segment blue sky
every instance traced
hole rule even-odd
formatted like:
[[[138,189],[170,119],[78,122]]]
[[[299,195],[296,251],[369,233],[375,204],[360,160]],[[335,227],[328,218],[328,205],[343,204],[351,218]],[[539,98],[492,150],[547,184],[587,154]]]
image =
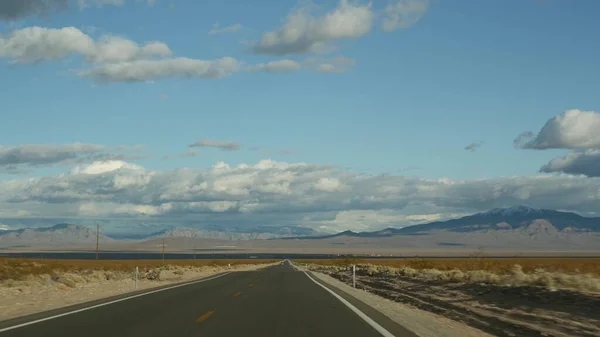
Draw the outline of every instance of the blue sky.
[[[386,174],[464,180],[537,175],[541,167],[572,151],[595,151],[595,145],[586,148],[562,144],[549,148],[513,145],[513,140],[524,131],[533,131],[533,142],[544,140],[536,135],[545,125],[573,108],[589,113],[594,122],[600,110],[600,93],[597,33],[600,29],[598,1],[518,0],[372,1],[370,7],[366,2],[324,1],[317,6],[308,2],[258,0],[253,2],[228,0],[194,1],[157,0],[152,6],[146,1],[93,0],[86,9],[71,1],[69,9],[38,14],[32,9],[20,9],[0,6],[0,62],[1,110],[4,118],[0,125],[1,143],[12,150],[26,144],[66,144],[81,142],[110,147],[144,145],[145,159],[126,160],[148,169],[163,172],[184,167],[206,169],[221,161],[233,166],[242,163],[254,164],[265,159],[288,163],[333,164],[355,174]],[[52,42],[29,39],[29,50],[15,48],[16,33],[29,27],[56,30],[71,26],[97,42],[108,35],[142,44],[156,40],[168,45],[169,55],[152,55],[150,61],[183,57],[198,60],[235,59],[240,66],[220,78],[165,76],[132,81],[113,78],[101,84],[97,75],[85,76],[84,71],[138,61],[133,59],[113,61],[90,61],[92,53],[59,33]],[[266,32],[283,31],[292,17],[317,24],[292,43],[281,34],[278,47],[291,52],[275,52],[273,46],[258,52]],[[27,174],[0,174],[5,182],[58,174],[71,169],[58,161],[47,165],[32,162]],[[344,8],[360,9],[365,18],[352,17],[357,22],[339,34],[340,26],[317,25],[328,14]],[[202,146],[197,156],[181,157],[189,145],[202,139],[240,144],[240,150],[228,151]],[[296,63],[299,68],[264,71],[266,63],[283,61]],[[395,4],[401,19],[388,32],[383,26]],[[585,169],[561,168],[546,171],[584,174],[587,183],[596,178]],[[50,57],[46,43],[51,43],[61,56]],[[344,71],[324,72],[326,63]],[[464,150],[467,145],[482,142],[474,151]],[[300,52],[292,48],[315,42]],[[226,29],[218,34],[209,34],[210,29]],[[30,62],[33,53],[39,62]],[[583,206],[580,211],[593,211]]]

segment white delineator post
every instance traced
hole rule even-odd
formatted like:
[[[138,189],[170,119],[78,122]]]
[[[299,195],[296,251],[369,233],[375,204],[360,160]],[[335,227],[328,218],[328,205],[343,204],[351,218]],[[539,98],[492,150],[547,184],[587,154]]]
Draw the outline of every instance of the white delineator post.
[[[135,289],[138,289],[139,285],[139,269],[136,265],[135,274]]]
[[[352,266],[353,278],[353,287],[356,288],[356,265],[354,265]]]

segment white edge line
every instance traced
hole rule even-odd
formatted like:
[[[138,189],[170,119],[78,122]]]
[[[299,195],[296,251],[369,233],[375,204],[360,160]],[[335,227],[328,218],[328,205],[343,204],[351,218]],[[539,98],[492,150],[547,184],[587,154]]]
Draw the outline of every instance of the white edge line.
[[[212,277],[202,279],[173,286],[150,291],[122,298],[107,302],[102,303],[68,312],[40,319],[35,320],[1,329],[0,328],[0,333],[3,332],[19,328],[49,320],[73,314],[85,311],[104,306],[123,301],[147,295],[176,288],[190,285],[202,282],[212,280],[229,274],[232,272],[228,272]]]
[[[306,271],[302,272],[312,281],[327,291],[336,298],[344,304],[356,314],[368,324],[376,330],[383,336],[388,337],[395,337],[395,336],[368,316],[361,311],[335,292],[313,279]]]

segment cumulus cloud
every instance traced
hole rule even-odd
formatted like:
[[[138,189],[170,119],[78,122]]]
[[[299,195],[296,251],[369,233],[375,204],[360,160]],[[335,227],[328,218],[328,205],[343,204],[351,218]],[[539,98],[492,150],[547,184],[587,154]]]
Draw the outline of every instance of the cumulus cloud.
[[[261,39],[254,43],[251,50],[255,53],[279,55],[315,53],[323,52],[333,49],[332,43],[340,40],[355,39],[363,36],[371,31],[375,16],[370,5],[354,4],[346,0],[341,0],[336,8],[321,16],[316,16],[307,8],[302,8],[291,13],[281,27],[273,31],[263,33]]]
[[[214,24],[212,29],[209,30],[208,34],[210,35],[214,35],[228,33],[233,33],[237,32],[242,29],[242,25],[240,24],[236,24],[224,27],[219,27],[221,26],[217,23],[215,24]]]
[[[526,204],[537,208],[568,209],[581,212],[600,212],[600,179],[569,175],[540,175],[469,180],[430,179],[397,175],[372,175],[352,172],[330,165],[279,162],[264,160],[256,163],[233,166],[221,162],[204,169],[181,169],[170,171],[155,171],[123,161],[104,161],[79,165],[68,173],[36,178],[4,180],[0,181],[0,213],[5,216],[17,217],[20,210],[53,218],[68,216],[83,217],[121,216],[135,217],[139,216],[150,217],[158,221],[172,219],[245,224],[269,224],[292,223],[315,226],[336,226],[335,219],[343,220],[347,214],[366,215],[366,221],[354,221],[358,229],[367,229],[369,220],[380,219],[372,226],[412,223],[444,218],[452,214],[462,214],[519,204]]]
[[[68,9],[71,4],[76,3],[80,8],[97,7],[101,7],[107,5],[119,6],[124,4],[126,0],[2,0],[0,3],[0,20],[15,20],[34,15],[46,15],[52,12],[56,12]],[[155,4],[157,0],[136,0],[136,2],[142,2],[151,5]]]
[[[22,173],[27,172],[29,168],[57,165],[71,165],[77,163],[88,162],[111,159],[140,159],[145,156],[120,153],[111,153],[111,151],[121,151],[127,148],[112,148],[102,145],[82,143],[73,143],[69,144],[27,144],[15,146],[0,146],[0,169],[6,173]]]
[[[287,60],[283,60],[273,61],[252,66],[248,68],[248,71],[255,72],[255,71],[274,72],[285,72],[296,71],[301,69],[301,65],[297,62],[292,60]]]
[[[225,57],[214,60],[206,60],[192,59],[183,57],[171,58],[172,52],[165,43],[158,41],[152,41],[142,44],[117,36],[106,35],[96,40],[74,27],[69,27],[58,29],[38,27],[29,27],[14,31],[8,35],[0,37],[0,57],[11,59],[13,63],[32,63],[46,61],[58,60],[71,55],[81,55],[85,61],[93,64],[93,68],[84,70],[78,72],[79,76],[89,78],[99,83],[124,82],[142,82],[176,77],[183,78],[208,78],[212,79],[226,77],[241,69],[242,63],[231,57]]]
[[[582,111],[577,109],[573,109],[565,112],[548,120],[537,135],[530,131],[522,133],[514,142],[516,147],[527,149],[535,149],[539,150],[552,149],[600,149],[600,114],[593,111]]]
[[[397,0],[397,1],[389,4],[384,10],[384,16],[381,25],[382,30],[386,32],[391,32],[399,29],[406,28],[416,23],[425,13],[428,9],[429,5],[429,0]]]
[[[539,133],[535,134],[530,131],[524,132],[514,140],[515,147],[523,149],[545,150],[552,149],[565,149],[576,150],[566,155],[554,158],[539,170],[543,172],[562,172],[570,174],[578,174],[593,177],[600,177],[600,114],[593,111],[585,111],[573,109],[565,112],[548,120]]]
[[[581,151],[568,153],[567,155],[558,157],[553,159],[547,164],[540,169],[543,172],[561,172],[578,175],[584,175],[592,177],[600,177],[600,150],[591,150]]]
[[[226,77],[240,70],[242,66],[241,62],[231,57],[224,57],[216,60],[202,60],[186,58],[178,58],[158,60],[137,60],[129,62],[106,64],[96,67],[92,69],[79,72],[80,77],[88,77],[100,83],[123,82],[143,82],[176,77],[181,78],[197,78],[214,79]]]
[[[382,30],[386,33],[411,26],[419,20],[429,8],[429,0],[393,0],[380,12],[373,10],[371,2],[362,4],[357,1],[341,0],[335,9],[321,15],[316,15],[310,8],[306,6],[292,12],[286,19],[282,26],[274,30],[263,33],[261,39],[252,43],[252,51],[257,54],[285,55],[292,54],[323,53],[330,52],[337,49],[336,42],[360,38],[368,34],[372,29],[376,21],[380,21]],[[330,64],[324,64],[318,67],[325,72],[340,72],[340,68]]]
[[[355,66],[356,62],[352,59],[342,56],[337,56],[335,57],[327,58],[321,57],[311,58],[307,58],[304,62],[305,66],[310,69],[314,71],[325,73],[343,73],[349,71],[349,68]]]
[[[167,57],[172,53],[165,43],[154,41],[141,45],[133,41],[119,37],[108,35],[96,40],[75,27],[67,27],[58,29],[33,26],[20,29],[0,38],[0,57],[12,59],[12,63],[28,63],[57,60],[73,54],[81,55],[88,61],[97,63],[102,62],[118,62],[131,61],[139,59],[149,59],[155,57]]]
[[[466,146],[465,146],[464,150],[471,152],[475,152],[477,149],[483,145],[483,142],[474,142],[470,144]]]
[[[222,141],[218,140],[204,139],[203,140],[199,140],[188,146],[191,147],[203,147],[216,148],[222,150],[234,151],[240,149],[240,145],[236,142]]]

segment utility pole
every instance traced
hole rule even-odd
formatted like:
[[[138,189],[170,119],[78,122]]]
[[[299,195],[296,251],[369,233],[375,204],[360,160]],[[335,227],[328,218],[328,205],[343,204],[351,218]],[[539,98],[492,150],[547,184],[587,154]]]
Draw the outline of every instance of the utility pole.
[[[196,244],[194,244],[193,253],[193,259],[195,262],[196,258]]]
[[[162,241],[162,260],[164,264],[165,261],[165,240],[163,236]]]
[[[96,244],[96,260],[99,260],[99,223],[97,223]]]

